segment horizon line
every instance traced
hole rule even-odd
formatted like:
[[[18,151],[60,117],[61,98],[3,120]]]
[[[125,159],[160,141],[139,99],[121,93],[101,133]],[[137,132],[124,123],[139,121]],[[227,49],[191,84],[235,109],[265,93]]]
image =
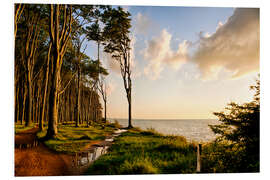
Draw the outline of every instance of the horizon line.
[[[164,118],[160,119],[154,118],[134,118],[131,120],[217,120],[219,119],[211,118],[200,118],[202,119],[194,118],[167,118],[169,119]],[[108,118],[106,119],[111,119],[115,120],[119,119],[124,120],[128,120],[128,118]]]

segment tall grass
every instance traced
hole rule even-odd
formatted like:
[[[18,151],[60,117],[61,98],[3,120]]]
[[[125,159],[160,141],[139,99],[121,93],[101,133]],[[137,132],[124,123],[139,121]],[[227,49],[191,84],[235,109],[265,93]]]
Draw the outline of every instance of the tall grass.
[[[132,129],[118,137],[115,142],[111,147],[108,153],[104,155],[94,162],[89,168],[86,174],[156,174],[168,174],[187,173],[191,173],[195,172],[196,166],[196,153],[195,146],[192,144],[187,142],[185,138],[180,136],[165,136],[159,133],[157,133],[152,129],[146,131],[142,131],[138,129]]]

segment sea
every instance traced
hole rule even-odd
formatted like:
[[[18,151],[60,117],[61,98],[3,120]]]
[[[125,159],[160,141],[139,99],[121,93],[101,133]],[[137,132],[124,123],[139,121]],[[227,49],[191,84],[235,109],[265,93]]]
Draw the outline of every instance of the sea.
[[[212,141],[217,137],[212,131],[209,126],[210,125],[216,125],[221,123],[216,119],[172,119],[174,120],[166,119],[133,119],[131,124],[135,127],[138,127],[144,130],[146,130],[152,128],[159,132],[164,134],[167,135],[180,135],[186,137],[186,138],[189,142],[193,142],[204,143]],[[124,119],[112,118],[114,119],[109,119],[110,122],[114,122],[117,120],[123,127],[127,127],[128,123],[128,119]]]

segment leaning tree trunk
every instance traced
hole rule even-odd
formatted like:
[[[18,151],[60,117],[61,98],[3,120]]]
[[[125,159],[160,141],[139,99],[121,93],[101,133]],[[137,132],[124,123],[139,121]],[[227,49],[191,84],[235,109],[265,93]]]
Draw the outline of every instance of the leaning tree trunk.
[[[46,138],[53,138],[57,135],[58,107],[59,86],[61,69],[63,61],[63,57],[66,51],[67,43],[69,40],[71,34],[72,16],[72,5],[60,5],[58,4],[54,5],[50,5],[50,29],[49,27],[50,38],[52,45],[53,58],[51,63],[53,64],[52,76],[51,80],[52,85],[50,90],[49,101],[50,108],[49,109],[48,129],[47,131]],[[60,13],[61,9],[63,12],[63,18]],[[62,19],[62,26],[59,24]],[[68,14],[67,12],[68,9]]]

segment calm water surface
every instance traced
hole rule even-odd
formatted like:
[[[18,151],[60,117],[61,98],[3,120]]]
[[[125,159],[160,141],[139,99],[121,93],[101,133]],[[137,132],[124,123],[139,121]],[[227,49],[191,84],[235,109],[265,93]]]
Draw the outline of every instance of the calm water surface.
[[[153,128],[159,132],[169,135],[181,135],[186,137],[188,141],[204,142],[208,142],[214,140],[216,136],[215,135],[211,130],[209,126],[207,125],[211,124],[209,125],[219,124],[219,121],[215,119],[188,119],[168,120],[164,120],[134,119],[132,123],[134,127],[139,127],[143,129]],[[109,119],[109,121],[113,122],[116,120],[122,125],[126,127],[128,123],[127,119]]]

